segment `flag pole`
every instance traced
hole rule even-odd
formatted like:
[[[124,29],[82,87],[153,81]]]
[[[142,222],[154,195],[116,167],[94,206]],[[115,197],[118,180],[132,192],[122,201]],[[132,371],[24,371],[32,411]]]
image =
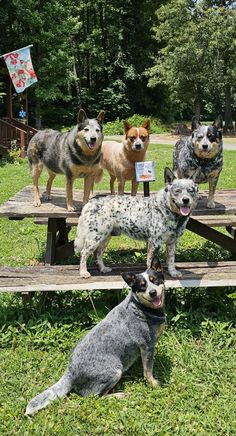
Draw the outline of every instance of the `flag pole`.
[[[11,51],[2,55],[0,55],[0,58],[6,56],[6,55],[14,53],[24,49],[29,48],[33,46],[33,44],[31,44],[29,45],[19,49],[17,49],[13,51]]]

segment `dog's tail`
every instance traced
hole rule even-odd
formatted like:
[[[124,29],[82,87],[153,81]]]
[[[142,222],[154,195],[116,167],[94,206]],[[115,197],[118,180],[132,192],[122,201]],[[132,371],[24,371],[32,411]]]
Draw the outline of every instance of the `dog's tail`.
[[[68,374],[69,373],[65,373],[58,382],[53,385],[52,386],[36,396],[28,403],[25,414],[26,416],[33,415],[39,411],[40,410],[44,408],[52,401],[58,398],[60,398],[64,396],[70,392],[72,388],[72,381]]]

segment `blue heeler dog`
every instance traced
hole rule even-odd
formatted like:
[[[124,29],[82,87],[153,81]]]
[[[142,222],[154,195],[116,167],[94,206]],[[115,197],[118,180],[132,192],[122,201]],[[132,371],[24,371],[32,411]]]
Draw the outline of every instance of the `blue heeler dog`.
[[[160,336],[164,328],[165,317],[164,308],[164,279],[159,261],[154,260],[150,268],[141,274],[123,273],[122,276],[132,290],[122,302],[107,314],[105,318],[79,341],[72,354],[67,370],[58,382],[38,395],[29,402],[25,414],[32,415],[49,404],[49,402],[66,395],[72,390],[83,396],[107,394],[117,383],[121,377],[141,354],[144,376],[149,384],[154,388],[160,383],[153,377],[153,359],[156,339]]]
[[[123,233],[135,239],[148,241],[149,247],[147,261],[147,265],[149,268],[156,250],[157,256],[161,245],[165,243],[167,248],[167,263],[169,274],[173,277],[180,277],[181,273],[176,270],[175,265],[175,249],[177,240],[182,234],[187,224],[191,212],[197,203],[198,189],[194,179],[199,177],[199,169],[194,173],[190,179],[177,179],[169,168],[165,168],[165,177],[166,187],[156,194],[146,197],[137,196],[133,197],[129,195],[121,196],[102,196],[97,198],[93,198],[83,209],[78,223],[77,234],[75,240],[75,253],[80,252],[80,276],[86,278],[91,276],[87,269],[87,258],[96,251],[97,263],[101,272],[105,273],[112,270],[104,265],[102,256],[111,236],[116,236]]]
[[[34,192],[34,206],[38,208],[41,204],[38,182],[39,178],[44,166],[46,167],[49,175],[46,190],[45,199],[50,200],[52,183],[57,174],[65,174],[66,180],[66,194],[67,210],[72,211],[75,209],[73,203],[73,184],[76,178],[80,177],[84,177],[84,190],[83,203],[86,203],[93,188],[94,183],[99,181],[102,176],[102,169],[100,165],[101,151],[103,136],[103,131],[102,127],[104,118],[104,110],[98,114],[97,118],[89,119],[82,108],[78,114],[77,125],[70,130],[63,133],[50,129],[43,130],[36,133],[30,141],[27,152],[32,175],[33,188]]]
[[[223,153],[222,130],[222,119],[220,118],[213,123],[213,125],[201,125],[198,119],[193,118],[192,125],[192,135],[186,138],[182,138],[176,143],[173,156],[173,169],[176,175],[180,178],[190,177],[198,167],[201,171],[198,183],[209,183],[209,194],[207,206],[209,208],[215,208],[214,196],[218,179],[223,166]]]

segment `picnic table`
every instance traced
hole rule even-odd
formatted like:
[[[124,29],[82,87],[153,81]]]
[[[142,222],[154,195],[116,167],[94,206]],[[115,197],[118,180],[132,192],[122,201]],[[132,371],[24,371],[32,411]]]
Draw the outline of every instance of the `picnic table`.
[[[74,213],[66,210],[65,190],[61,188],[52,188],[52,200],[43,202],[41,207],[33,207],[33,190],[31,185],[24,188],[6,202],[0,206],[0,216],[15,220],[21,220],[33,216],[35,224],[47,224],[47,236],[45,258],[45,265],[30,267],[20,267],[16,268],[0,267],[0,291],[12,291],[61,290],[86,289],[120,289],[124,284],[120,276],[120,272],[127,268],[131,268],[140,272],[146,266],[142,265],[125,266],[116,264],[112,274],[102,276],[95,267],[91,268],[92,275],[91,279],[83,279],[78,276],[78,266],[66,265],[53,265],[74,254],[74,242],[69,240],[69,234],[71,227],[77,225],[82,208],[82,191],[74,190],[74,202],[77,209]],[[202,191],[198,205],[188,222],[187,229],[219,245],[230,252],[236,259],[236,190],[227,189],[215,192],[216,209],[208,209],[206,205],[208,191]],[[236,260],[221,262],[211,262],[177,263],[177,267],[181,269],[183,276],[179,279],[170,278],[165,270],[166,282],[166,287],[228,286],[236,286]],[[216,227],[224,227],[228,234],[223,234]],[[102,191],[95,194],[107,194]],[[44,188],[39,188],[42,193]]]

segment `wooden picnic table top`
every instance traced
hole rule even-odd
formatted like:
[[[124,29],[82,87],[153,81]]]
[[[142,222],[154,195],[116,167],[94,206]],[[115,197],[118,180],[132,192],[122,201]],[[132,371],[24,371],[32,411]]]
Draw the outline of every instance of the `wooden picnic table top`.
[[[0,217],[17,218],[33,217],[62,218],[73,217],[75,218],[80,215],[82,207],[82,200],[83,192],[80,190],[74,189],[74,202],[77,209],[75,212],[69,212],[66,208],[66,196],[65,189],[61,188],[52,188],[52,200],[43,202],[42,203],[41,207],[33,207],[33,189],[31,185],[25,187],[8,200],[4,204],[0,205]],[[200,192],[201,196],[199,200],[197,208],[192,212],[192,216],[220,215],[229,215],[236,214],[236,189],[224,189],[216,192],[215,196],[216,208],[214,209],[210,209],[206,207],[208,192],[207,190]],[[93,195],[108,194],[108,191],[96,191]],[[41,187],[39,192],[43,193],[46,188]]]

